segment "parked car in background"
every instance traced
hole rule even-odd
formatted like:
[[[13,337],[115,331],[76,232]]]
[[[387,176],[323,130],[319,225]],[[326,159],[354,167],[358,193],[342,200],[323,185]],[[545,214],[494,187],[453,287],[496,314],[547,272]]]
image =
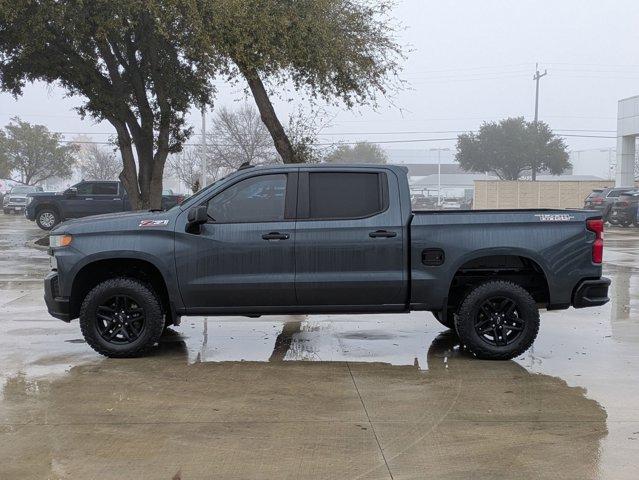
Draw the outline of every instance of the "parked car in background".
[[[437,199],[436,197],[431,197],[427,196],[422,193],[415,193],[411,195],[411,203],[413,208],[419,210],[423,210],[436,209]]]
[[[20,213],[24,212],[27,204],[27,195],[33,193],[43,191],[42,187],[36,186],[21,185],[13,187],[2,199],[3,211],[4,214],[16,213]]]
[[[610,187],[603,189],[596,189],[592,191],[584,201],[584,208],[598,211],[602,213],[604,220],[612,224],[617,224],[616,219],[611,218],[610,214],[614,203],[618,200],[619,196],[624,193],[635,189],[635,187]]]
[[[171,189],[166,189],[162,191],[162,209],[167,210],[178,204],[182,203],[186,197],[182,194],[177,194]]]
[[[31,193],[26,204],[25,215],[27,219],[35,221],[42,230],[49,230],[64,220],[102,214],[130,211],[131,207],[126,192],[122,183],[118,181],[83,181],[62,192],[52,193]],[[176,204],[180,196],[173,195],[162,198],[162,209],[168,209]]]
[[[442,202],[441,207],[442,209],[447,210],[456,210],[461,209],[461,204],[459,201],[453,200],[446,200]]]
[[[613,205],[609,216],[611,221],[612,221],[616,224],[626,227],[633,225],[638,225],[637,216],[639,201],[639,189],[637,190],[631,190],[623,193]]]

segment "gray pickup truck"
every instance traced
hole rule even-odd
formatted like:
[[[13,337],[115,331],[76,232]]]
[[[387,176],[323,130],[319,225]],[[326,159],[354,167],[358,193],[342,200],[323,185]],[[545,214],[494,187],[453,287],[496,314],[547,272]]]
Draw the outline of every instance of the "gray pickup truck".
[[[50,314],[67,322],[78,317],[85,340],[99,353],[113,357],[139,356],[155,346],[167,325],[177,324],[183,315],[238,315],[338,313],[406,313],[413,310],[430,311],[444,326],[455,329],[467,351],[480,358],[507,359],[520,355],[532,345],[539,329],[539,308],[557,309],[589,307],[606,304],[610,281],[602,277],[603,223],[599,212],[576,210],[412,211],[406,168],[394,166],[326,166],[289,165],[245,168],[219,181],[165,212],[136,212],[97,216],[65,222],[54,229],[50,237],[52,270],[45,279],[45,298]]]

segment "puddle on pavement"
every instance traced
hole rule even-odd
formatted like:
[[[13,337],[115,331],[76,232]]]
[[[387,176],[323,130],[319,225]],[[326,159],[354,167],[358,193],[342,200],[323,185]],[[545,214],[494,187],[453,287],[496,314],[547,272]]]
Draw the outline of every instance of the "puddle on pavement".
[[[371,422],[383,445],[386,459],[392,465],[406,465],[441,473],[452,465],[472,464],[476,478],[494,478],[496,456],[508,460],[509,469],[516,468],[518,478],[597,478],[601,440],[607,435],[606,412],[597,402],[586,397],[584,389],[569,386],[560,378],[532,373],[514,361],[492,362],[474,360],[461,354],[456,336],[449,332],[436,335],[425,349],[426,372],[415,366],[394,366],[382,363],[303,362],[290,358],[307,355],[295,349],[295,336],[303,332],[301,322],[293,322],[282,329],[268,362],[216,362],[189,364],[187,360],[192,356],[186,341],[178,334],[170,335],[150,357],[133,360],[96,359],[87,365],[74,366],[57,378],[33,379],[19,372],[5,380],[0,406],[0,458],[19,460],[0,465],[11,479],[62,472],[70,478],[112,478],[142,454],[146,461],[145,478],[162,478],[154,468],[180,468],[186,478],[196,477],[198,465],[193,456],[207,459],[209,474],[253,478],[270,458],[278,458],[279,465],[303,462],[312,470],[314,458],[327,456],[338,462],[342,459],[329,445],[343,440],[343,428],[356,428],[354,442],[370,436]],[[367,452],[357,448],[341,466],[343,478],[374,476],[383,471],[379,465],[361,466],[358,461]],[[225,471],[224,453],[231,444],[238,449],[233,472]],[[308,441],[310,429],[323,440],[308,451],[296,445]],[[117,438],[116,455],[92,454]],[[553,459],[552,475],[543,474],[548,457]],[[464,449],[464,462],[459,462],[460,447]],[[288,449],[296,456],[277,454]],[[361,409],[361,402],[366,402],[366,416]]]

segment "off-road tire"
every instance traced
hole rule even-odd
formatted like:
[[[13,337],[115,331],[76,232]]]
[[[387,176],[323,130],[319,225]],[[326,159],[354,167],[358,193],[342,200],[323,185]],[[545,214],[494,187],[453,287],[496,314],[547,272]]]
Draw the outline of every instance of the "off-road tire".
[[[452,314],[446,315],[445,319],[442,311],[431,311],[432,315],[434,316],[437,321],[447,328],[448,328],[454,331],[455,330],[454,315]]]
[[[55,210],[48,208],[44,208],[37,211],[35,219],[37,224],[39,228],[46,231],[50,230],[58,224],[60,223],[60,218],[58,214]],[[47,224],[43,223],[43,219],[45,215],[53,215],[53,224]]]
[[[161,301],[153,290],[147,285],[137,280],[125,277],[116,277],[102,282],[92,289],[86,296],[82,303],[79,316],[82,333],[87,343],[97,352],[105,356],[115,358],[127,358],[143,356],[153,348],[160,338],[164,329],[164,317],[161,306]],[[116,295],[125,295],[134,299],[137,304],[144,309],[145,317],[145,325],[139,337],[129,344],[117,345],[106,341],[100,334],[98,328],[97,310],[106,300]]]
[[[455,327],[462,344],[470,353],[481,359],[502,360],[507,360],[517,357],[527,350],[533,343],[538,333],[539,327],[539,312],[535,301],[528,291],[520,286],[508,281],[489,281],[474,288],[464,299],[455,317]],[[514,302],[520,319],[522,319],[524,324],[523,329],[511,344],[496,346],[485,341],[475,330],[475,320],[483,303],[494,297],[504,297]]]

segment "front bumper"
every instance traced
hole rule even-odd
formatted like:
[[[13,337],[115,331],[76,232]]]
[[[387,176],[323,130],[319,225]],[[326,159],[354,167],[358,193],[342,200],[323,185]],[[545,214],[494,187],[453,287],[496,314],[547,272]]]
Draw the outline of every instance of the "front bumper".
[[[608,291],[611,282],[609,278],[602,277],[598,279],[588,280],[584,280],[579,283],[575,290],[572,301],[573,308],[581,308],[598,306],[606,304],[609,300]]]
[[[14,204],[10,203],[8,204],[4,204],[3,206],[3,210],[8,211],[21,212],[25,211],[26,207],[26,204]]]
[[[70,305],[69,298],[59,296],[59,288],[58,275],[56,271],[52,271],[44,278],[44,289],[45,293],[44,298],[48,311],[50,315],[66,322],[70,322]]]

